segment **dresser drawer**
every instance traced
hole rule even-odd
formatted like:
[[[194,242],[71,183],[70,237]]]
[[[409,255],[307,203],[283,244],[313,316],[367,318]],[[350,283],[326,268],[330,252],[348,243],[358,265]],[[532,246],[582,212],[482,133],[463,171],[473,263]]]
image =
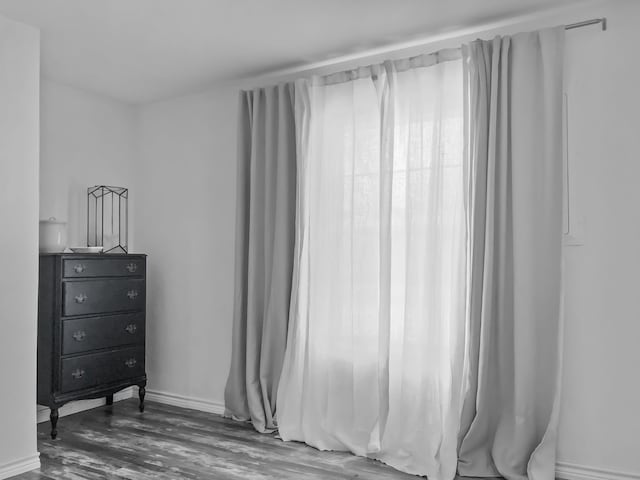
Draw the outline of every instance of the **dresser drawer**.
[[[144,348],[126,348],[109,352],[84,355],[62,360],[60,387],[62,393],[78,390],[131,378],[143,376],[145,371]]]
[[[74,319],[67,319],[62,322],[62,354],[66,355],[113,347],[132,345],[144,345],[145,337],[145,327],[144,314],[140,313],[115,315]]]
[[[68,281],[63,283],[63,315],[67,316],[138,310],[143,310],[145,305],[145,279],[136,279],[120,278],[116,279],[81,281]]]
[[[109,258],[105,256],[100,258],[83,258],[73,259],[71,258],[62,260],[62,270],[64,278],[94,277],[117,276],[144,276],[145,272],[145,258]]]

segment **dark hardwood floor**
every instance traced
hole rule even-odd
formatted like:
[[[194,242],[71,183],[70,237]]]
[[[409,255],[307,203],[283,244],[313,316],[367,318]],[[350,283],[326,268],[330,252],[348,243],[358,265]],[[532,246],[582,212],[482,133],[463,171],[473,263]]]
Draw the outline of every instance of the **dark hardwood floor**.
[[[151,480],[204,479],[236,480],[293,479],[364,479],[368,480],[413,479],[420,478],[399,472],[379,462],[339,452],[322,452],[300,443],[281,441],[273,435],[259,434],[248,424],[239,423],[216,415],[149,402],[143,415],[138,412],[137,400],[132,399],[115,403],[112,407],[101,407],[59,419],[57,440],[50,440],[48,422],[38,425],[38,445],[41,456],[41,469],[18,476],[12,480],[85,480],[108,479]]]
[[[128,479],[133,480],[198,479],[242,480],[267,479],[415,479],[416,477],[400,473],[381,463],[343,453],[318,451],[301,443],[282,442],[273,435],[258,434],[249,424],[243,424],[215,415],[149,402],[143,415],[138,412],[137,401],[133,399],[115,403],[112,407],[102,407],[59,419],[57,440],[50,440],[48,422],[38,425],[38,445],[41,456],[41,470],[14,477],[14,480],[61,480]]]

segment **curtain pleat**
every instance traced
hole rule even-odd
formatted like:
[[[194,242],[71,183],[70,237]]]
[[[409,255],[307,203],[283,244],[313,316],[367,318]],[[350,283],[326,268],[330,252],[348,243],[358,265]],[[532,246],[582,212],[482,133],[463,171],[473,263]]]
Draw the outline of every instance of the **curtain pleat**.
[[[282,84],[277,86],[241,92],[239,105],[235,279],[234,318],[231,366],[225,392],[225,406],[227,415],[244,420],[251,420],[256,430],[262,432],[275,430],[275,411],[277,391],[286,344],[293,261],[296,178],[296,147],[293,102],[293,84]]]
[[[440,54],[420,57],[408,62],[390,62],[332,76],[296,81],[296,122],[299,137],[296,254],[288,344],[278,396],[278,427],[282,439],[303,441],[319,449],[344,450],[383,461],[405,472],[429,476],[431,480],[451,480],[456,473],[459,412],[462,404],[466,274],[463,151],[462,65],[459,53],[441,62]]]
[[[469,128],[468,148],[471,177],[471,265],[469,311],[469,338],[467,365],[469,387],[462,414],[458,471],[463,476],[502,476],[509,480],[549,480],[554,479],[559,390],[561,319],[562,157],[562,113],[564,28],[559,28],[470,43],[462,49],[467,81]]]

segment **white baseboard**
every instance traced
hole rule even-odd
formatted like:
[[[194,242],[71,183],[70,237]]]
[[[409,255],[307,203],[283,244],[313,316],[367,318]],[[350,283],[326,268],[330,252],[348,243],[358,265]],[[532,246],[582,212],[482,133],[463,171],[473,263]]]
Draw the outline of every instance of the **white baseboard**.
[[[28,457],[0,465],[0,480],[5,479],[40,468],[39,452],[36,454]]]
[[[223,404],[219,402],[179,395],[166,392],[151,390],[147,390],[146,395],[146,399],[160,403],[210,413],[222,415],[224,414],[225,409]]]
[[[62,417],[101,406],[106,405],[106,400],[103,398],[100,399],[84,400],[67,403],[59,409],[59,417]],[[135,396],[134,387],[129,387],[114,394],[114,402],[131,398]],[[47,422],[49,419],[50,411],[48,407],[37,405],[37,423]]]
[[[629,473],[592,467],[561,462],[556,463],[556,478],[564,480],[640,480],[640,473]]]

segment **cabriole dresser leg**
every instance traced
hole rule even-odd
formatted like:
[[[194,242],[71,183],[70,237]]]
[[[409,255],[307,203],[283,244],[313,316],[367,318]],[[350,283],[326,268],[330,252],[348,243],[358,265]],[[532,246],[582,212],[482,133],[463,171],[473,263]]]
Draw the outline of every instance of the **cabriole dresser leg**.
[[[145,409],[144,402],[146,392],[146,390],[145,386],[140,386],[139,389],[139,408],[140,412],[144,412],[144,407]]]
[[[52,408],[50,412],[51,432],[51,437],[52,439],[56,439],[57,435],[57,424],[59,416],[58,408]]]

